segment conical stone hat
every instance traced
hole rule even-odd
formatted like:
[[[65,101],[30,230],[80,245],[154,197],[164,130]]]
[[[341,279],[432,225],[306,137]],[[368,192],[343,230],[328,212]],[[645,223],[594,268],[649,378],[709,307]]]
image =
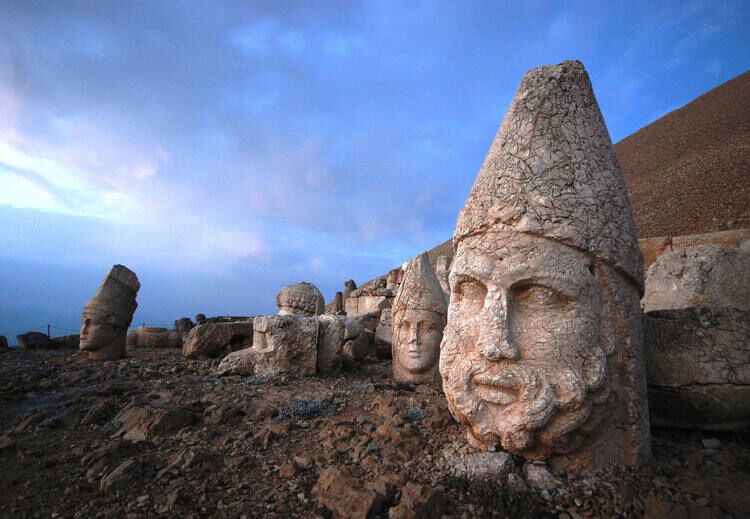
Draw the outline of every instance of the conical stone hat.
[[[592,254],[627,276],[643,294],[643,265],[630,203],[621,169],[583,64],[577,61],[567,61],[556,65],[538,67],[526,73],[485,159],[466,203],[459,215],[453,240],[454,250],[467,237],[488,232],[519,232],[550,239]]]
[[[403,280],[394,301],[392,308],[393,316],[408,309],[415,310],[427,310],[445,316],[447,312],[447,305],[444,294],[426,253],[422,253],[409,263],[404,274]]]
[[[140,287],[140,283],[135,273],[123,265],[114,265],[104,279],[93,297],[88,301],[83,310],[84,314],[91,313],[105,317],[113,324],[125,328],[130,326],[134,312],[137,307],[136,296]]]

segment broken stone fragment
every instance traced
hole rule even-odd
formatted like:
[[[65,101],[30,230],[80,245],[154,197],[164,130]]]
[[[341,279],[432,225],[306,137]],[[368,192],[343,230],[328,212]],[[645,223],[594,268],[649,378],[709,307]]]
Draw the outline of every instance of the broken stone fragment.
[[[249,320],[223,323],[208,323],[195,326],[183,339],[182,354],[187,358],[196,358],[201,356],[214,357],[228,351],[235,351],[250,347],[253,339],[253,321]]]
[[[645,313],[654,310],[683,308],[700,306],[750,309],[750,254],[738,248],[731,248],[719,245],[698,245],[679,251],[669,253],[660,257],[651,265],[646,276],[646,290],[642,302]]]
[[[256,316],[253,322],[253,341],[252,346],[227,355],[218,366],[217,371],[219,375],[253,375],[273,377],[281,375],[292,376],[303,376],[312,375],[316,373],[318,334],[319,324],[315,317],[295,315]]]
[[[385,498],[373,490],[362,488],[345,468],[330,467],[320,472],[318,480],[312,491],[312,495],[324,506],[333,512],[335,517],[355,519],[369,519],[380,513],[384,509]]]

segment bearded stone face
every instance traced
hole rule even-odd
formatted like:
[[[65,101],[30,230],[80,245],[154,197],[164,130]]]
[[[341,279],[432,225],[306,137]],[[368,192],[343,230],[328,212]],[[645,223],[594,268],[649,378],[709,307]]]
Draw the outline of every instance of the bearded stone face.
[[[451,412],[466,427],[469,442],[481,449],[500,444],[505,450],[531,458],[544,459],[552,454],[574,451],[585,437],[578,433],[594,426],[588,423],[593,407],[606,399],[607,358],[601,346],[602,286],[594,265],[586,254],[556,242],[524,234],[488,232],[461,240],[457,248],[450,277],[451,298],[448,313],[448,322],[441,345],[440,372]]]

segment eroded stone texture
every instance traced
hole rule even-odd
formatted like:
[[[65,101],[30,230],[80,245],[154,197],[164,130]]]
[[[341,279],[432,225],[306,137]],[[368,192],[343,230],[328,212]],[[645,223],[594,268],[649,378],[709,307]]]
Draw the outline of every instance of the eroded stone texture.
[[[93,360],[114,360],[126,357],[126,336],[127,330],[131,323],[134,312],[137,307],[136,296],[140,286],[136,274],[123,265],[114,265],[104,279],[93,297],[88,301],[83,310],[79,347],[83,350],[88,351],[88,359]]]
[[[426,254],[422,253],[409,263],[398,293],[394,301],[392,311],[392,337],[393,374],[396,381],[412,383],[424,383],[439,382],[438,361],[440,353],[440,343],[446,320],[447,306],[444,293]]]
[[[346,329],[342,317],[329,314],[325,314],[317,317],[319,324],[319,334],[317,350],[317,368],[318,372],[326,374],[336,372],[340,370],[343,364],[343,351],[346,340]]]
[[[241,350],[252,346],[253,336],[253,321],[239,321],[224,323],[209,323],[197,325],[183,338],[182,353],[187,358],[196,358],[202,356],[215,357],[224,352]]]
[[[449,301],[450,295],[449,277],[452,258],[451,256],[441,256],[437,259],[435,271],[436,276],[445,295],[446,301]]]
[[[738,248],[730,248],[720,245],[699,245],[664,255],[657,259],[649,269],[646,278],[646,288],[643,300],[644,311],[684,308],[696,306],[727,307],[750,309],[750,254]]]
[[[249,348],[237,351],[226,356],[218,367],[219,374],[274,376],[284,375],[291,376],[315,375],[317,363],[317,351],[319,323],[315,317],[294,315],[256,316],[253,322],[253,345]]]
[[[553,468],[579,474],[608,465],[635,465],[650,458],[650,438],[642,351],[639,297],[643,290],[642,263],[629,201],[619,165],[584,68],[580,62],[567,62],[535,69],[525,75],[457,221],[453,242],[455,254],[449,278],[451,293],[447,325],[441,347],[440,370],[451,413],[466,429],[469,443],[484,449],[496,445],[530,459],[546,459]]]
[[[297,315],[310,316],[321,315],[325,309],[325,304],[323,296],[315,285],[307,282],[301,282],[296,284],[283,287],[276,296],[276,303],[279,309],[279,315]]]
[[[654,425],[729,431],[750,430],[750,317],[750,309],[696,307],[681,309],[651,311],[644,315],[644,339],[651,420]]]

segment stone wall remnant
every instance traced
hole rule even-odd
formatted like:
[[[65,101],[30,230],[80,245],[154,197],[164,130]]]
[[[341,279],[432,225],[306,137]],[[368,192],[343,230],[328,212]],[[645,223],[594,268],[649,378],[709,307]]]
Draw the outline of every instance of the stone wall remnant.
[[[750,254],[738,248],[731,248],[720,245],[699,245],[663,255],[652,264],[646,275],[645,294],[642,301],[645,312],[663,309],[675,309],[699,306],[718,307],[729,307],[750,309]]]
[[[279,309],[279,315],[297,315],[312,316],[321,315],[325,309],[325,303],[322,295],[316,286],[307,282],[301,282],[296,284],[283,287],[276,296],[276,303]]]
[[[127,346],[133,348],[182,348],[182,334],[174,330],[169,330],[163,327],[151,327],[144,326],[131,330],[127,334]]]
[[[135,273],[126,267],[118,264],[113,266],[105,277],[95,294],[84,307],[82,317],[82,326],[80,332],[80,349],[88,352],[88,359],[93,360],[114,360],[126,358],[126,334],[137,306],[136,297],[140,284]]]
[[[632,212],[620,167],[583,64],[574,60],[530,70],[524,77],[486,157],[466,203],[458,217],[453,240],[455,254],[449,278],[451,293],[447,324],[441,347],[440,370],[451,413],[466,429],[468,442],[484,451],[496,446],[529,459],[546,460],[556,470],[580,474],[610,465],[637,465],[650,458],[650,435],[641,339],[640,296],[643,292],[642,262]]]
[[[438,362],[440,351],[440,345],[446,321],[447,305],[444,294],[426,253],[422,253],[409,263],[392,308],[392,338],[393,376],[396,381],[411,383],[432,383],[439,382]]]
[[[644,338],[650,411],[653,425],[720,431],[750,431],[750,317],[750,309],[741,309],[721,307],[693,307],[689,308],[652,311],[644,314]]]

